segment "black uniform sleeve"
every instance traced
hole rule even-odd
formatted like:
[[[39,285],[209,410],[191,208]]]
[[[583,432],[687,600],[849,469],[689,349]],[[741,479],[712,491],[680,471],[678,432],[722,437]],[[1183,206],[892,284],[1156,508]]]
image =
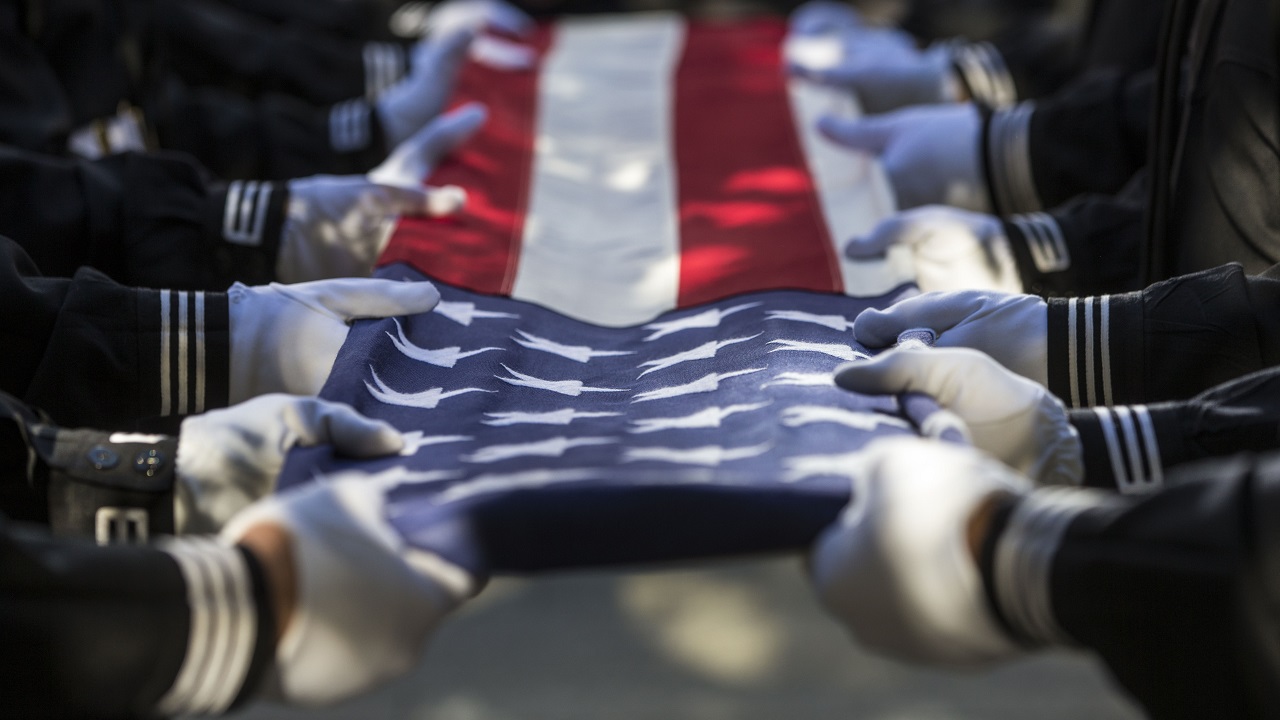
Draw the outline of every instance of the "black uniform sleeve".
[[[189,84],[225,87],[253,97],[269,92],[291,95],[315,104],[326,105],[359,95],[372,99],[404,77],[409,70],[407,46],[397,42],[362,42],[296,24],[279,25],[220,2],[205,0],[182,0],[178,2],[155,3],[154,31],[159,35],[173,70]]]
[[[13,717],[105,720],[163,715],[220,714],[252,697],[271,662],[275,628],[262,569],[251,553],[205,540],[172,541],[163,547],[98,547],[85,543],[51,538],[39,532],[0,520],[0,632],[6,640],[0,646],[5,672],[0,675],[0,701]]]
[[[991,606],[1014,635],[1031,641],[1083,646],[1098,654],[1116,681],[1156,720],[1195,719],[1208,717],[1267,718],[1280,716],[1280,656],[1276,644],[1280,632],[1280,454],[1246,455],[1185,465],[1172,472],[1164,492],[1127,497],[1095,490],[1043,489],[1009,503],[996,514],[980,563]]]
[[[1048,300],[1048,388],[1071,407],[1144,403],[1188,398],[1215,385],[1280,363],[1280,280],[1265,276],[1247,276],[1239,265],[1229,265],[1157,283],[1139,292]]]
[[[1034,212],[1058,205],[1080,194],[1118,192],[1144,164],[1154,77],[1151,71],[1132,74],[1099,70],[1044,100],[1024,103],[991,112],[985,120],[982,138],[982,155],[992,206],[998,215]]]
[[[61,83],[36,46],[29,39],[29,19],[22,9],[22,3],[1,3],[0,8],[0,110],[0,140],[43,152],[60,153],[65,149],[67,134],[72,130],[73,116],[69,99],[61,89]]]
[[[0,363],[0,389],[46,411],[55,421],[64,426],[173,431],[181,417],[228,404],[229,346],[228,306],[225,293],[135,289],[121,286],[100,273],[86,268],[69,279],[43,277],[25,253],[10,240],[0,238],[0,323],[5,362]]]
[[[1083,448],[1086,486],[1115,490],[1128,494],[1157,491],[1165,487],[1166,469],[1191,461],[1225,456],[1247,451],[1264,452],[1280,449],[1280,368],[1270,368],[1218,386],[1187,401],[1095,408],[1070,411],[1070,421],[1078,430]]]
[[[141,155],[128,153],[92,161],[55,158],[8,147],[0,147],[0,233],[17,241],[46,275],[69,277],[81,266],[91,266],[126,285],[191,289],[224,289],[235,281],[259,285],[273,280],[288,198],[287,183],[215,183],[187,157],[171,153]]]
[[[189,153],[221,178],[282,180],[318,174],[357,174],[369,171],[387,156],[386,142],[374,105],[362,97],[327,106],[314,105],[286,95],[270,94],[251,100],[229,90],[209,87],[190,88],[175,78],[167,79],[146,111],[163,148]]]
[[[1025,292],[1045,296],[1061,296],[1112,293],[1141,289],[1144,205],[1140,192],[1141,183],[1135,183],[1134,192],[1125,192],[1115,196],[1093,195],[1081,196],[1051,211],[1013,215],[1004,219],[1004,230],[1010,244]]]

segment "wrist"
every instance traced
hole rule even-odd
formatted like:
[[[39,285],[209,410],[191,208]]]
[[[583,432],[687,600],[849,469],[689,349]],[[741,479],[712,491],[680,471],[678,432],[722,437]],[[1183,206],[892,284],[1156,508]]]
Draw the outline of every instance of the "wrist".
[[[297,577],[292,536],[280,524],[265,522],[251,526],[237,539],[237,544],[253,555],[260,565],[265,581],[266,593],[276,621],[274,641],[277,645],[292,622],[297,602]]]

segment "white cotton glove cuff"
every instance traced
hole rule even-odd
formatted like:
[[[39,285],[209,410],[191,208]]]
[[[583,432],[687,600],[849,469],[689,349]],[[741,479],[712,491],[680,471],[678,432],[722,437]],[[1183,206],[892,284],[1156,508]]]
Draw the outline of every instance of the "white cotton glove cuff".
[[[913,439],[880,441],[867,449],[868,456],[854,479],[853,500],[841,518],[818,539],[811,557],[811,574],[824,606],[849,627],[859,642],[874,650],[905,661],[957,666],[976,665],[1008,659],[1025,651],[1007,635],[989,609],[979,569],[969,549],[966,534],[970,516],[993,492],[1024,493],[1030,488],[1026,480],[976,452]]]
[[[276,687],[286,702],[303,705],[325,705],[368,690],[413,668],[431,631],[451,611],[474,592],[471,575],[431,553],[407,547],[382,516],[384,483],[362,475],[341,478],[261,501],[236,517],[222,535],[233,543],[251,527],[264,522],[279,525],[291,534],[298,590],[295,614],[276,651]]]

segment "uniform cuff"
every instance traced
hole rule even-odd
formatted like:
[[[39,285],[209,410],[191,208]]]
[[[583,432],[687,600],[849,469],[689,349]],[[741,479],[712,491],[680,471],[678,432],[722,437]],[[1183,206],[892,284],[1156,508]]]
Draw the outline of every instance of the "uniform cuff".
[[[189,635],[185,655],[173,684],[157,704],[156,713],[167,716],[225,713],[244,693],[255,668],[260,676],[264,663],[261,656],[270,654],[264,634],[273,630],[261,575],[255,571],[252,556],[242,550],[207,539],[173,539],[159,546],[178,563],[185,583],[190,614]]]
[[[1048,382],[1050,391],[1073,408],[1124,403],[1128,398],[1142,398],[1142,363],[1144,352],[1142,336],[1143,310],[1140,292],[1077,298],[1051,298],[1048,302]]]
[[[950,48],[954,69],[973,101],[994,109],[1004,109],[1017,103],[1016,85],[999,51],[990,42],[973,43],[958,43]]]
[[[1018,499],[995,543],[991,579],[1000,614],[1011,630],[1026,643],[1032,645],[1074,645],[1075,641],[1059,625],[1054,611],[1051,586],[1053,562],[1065,531],[1078,516],[1089,510],[1107,504],[1106,494],[1095,490],[1072,488],[1044,488]]]
[[[1164,468],[1180,463],[1186,458],[1180,438],[1180,417],[1176,406],[1171,403],[1151,406],[1141,405],[1102,407],[1071,411],[1068,418],[1080,435],[1084,457],[1086,486],[1116,491],[1125,494],[1141,494],[1159,491],[1165,486]]]
[[[1029,139],[1030,122],[1035,109],[1032,102],[1024,102],[1009,108],[994,111],[986,121],[983,133],[983,153],[992,205],[998,215],[1035,212],[1042,209],[1031,166]]]
[[[160,534],[172,534],[174,530],[173,503],[176,440],[169,436],[59,429],[51,426],[37,426],[31,429],[32,446],[48,469],[47,497],[50,529],[55,535],[91,537],[99,544],[141,544]]]
[[[1052,288],[1069,283],[1068,274],[1072,267],[1071,254],[1066,237],[1059,223],[1049,213],[1037,212],[1012,216],[1003,221],[1005,235],[1009,240],[1022,284],[1026,291],[1043,296]]]
[[[375,129],[373,110],[371,103],[364,99],[358,98],[335,104],[330,110],[329,120],[330,146],[338,154],[358,153],[369,149],[373,144]]]
[[[401,44],[382,42],[370,42],[363,47],[363,62],[365,74],[365,99],[372,101],[407,75],[408,71],[408,60],[405,48]]]
[[[209,225],[215,240],[215,260],[219,266],[218,270],[226,285],[239,281],[251,284],[264,284],[275,279],[274,274],[289,197],[288,184],[283,182],[251,181],[236,180],[211,195]]]
[[[228,405],[230,339],[227,294],[201,291],[137,290],[140,336],[139,379],[140,403],[144,416],[167,417],[201,413]]]

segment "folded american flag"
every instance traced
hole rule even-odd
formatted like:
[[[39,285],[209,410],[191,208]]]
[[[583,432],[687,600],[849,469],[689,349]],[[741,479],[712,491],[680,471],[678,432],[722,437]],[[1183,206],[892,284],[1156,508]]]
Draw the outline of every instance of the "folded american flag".
[[[859,396],[833,386],[833,368],[867,356],[848,330],[858,311],[893,301],[894,295],[873,301],[836,295],[786,291],[751,293],[667,314],[637,327],[607,328],[578,321],[530,303],[478,294],[441,285],[442,301],[431,314],[359,323],[352,329],[321,396],[350,404],[369,416],[387,420],[405,432],[408,445],[403,456],[371,461],[341,461],[322,448],[292,452],[281,486],[305,482],[319,471],[356,467],[372,473],[397,466],[411,471],[406,484],[393,491],[389,514],[410,540],[462,566],[500,572],[658,561],[803,548],[849,502],[849,459],[872,437],[916,432],[893,398]],[[399,264],[381,270],[384,277],[422,279],[416,272]]]
[[[892,211],[892,199],[876,165],[818,138],[811,125],[819,112],[858,112],[852,98],[786,78],[780,64],[784,23],[768,20],[712,26],[662,15],[565,21],[538,31],[539,64],[535,72],[515,74],[473,65],[465,71],[459,99],[486,101],[492,112],[484,131],[430,180],[465,186],[470,198],[461,218],[404,220],[393,236],[378,276],[437,280],[444,299],[432,314],[356,324],[322,394],[400,427],[410,445],[404,456],[355,464],[316,448],[292,452],[281,483],[284,488],[329,470],[356,467],[371,473],[398,467],[410,472],[390,493],[389,517],[411,542],[475,572],[524,572],[795,550],[806,546],[849,502],[849,461],[868,440],[915,430],[894,399],[856,396],[832,385],[832,369],[866,355],[848,329],[863,308],[884,306],[909,290],[910,267],[901,256],[862,264],[843,259],[839,245]]]

